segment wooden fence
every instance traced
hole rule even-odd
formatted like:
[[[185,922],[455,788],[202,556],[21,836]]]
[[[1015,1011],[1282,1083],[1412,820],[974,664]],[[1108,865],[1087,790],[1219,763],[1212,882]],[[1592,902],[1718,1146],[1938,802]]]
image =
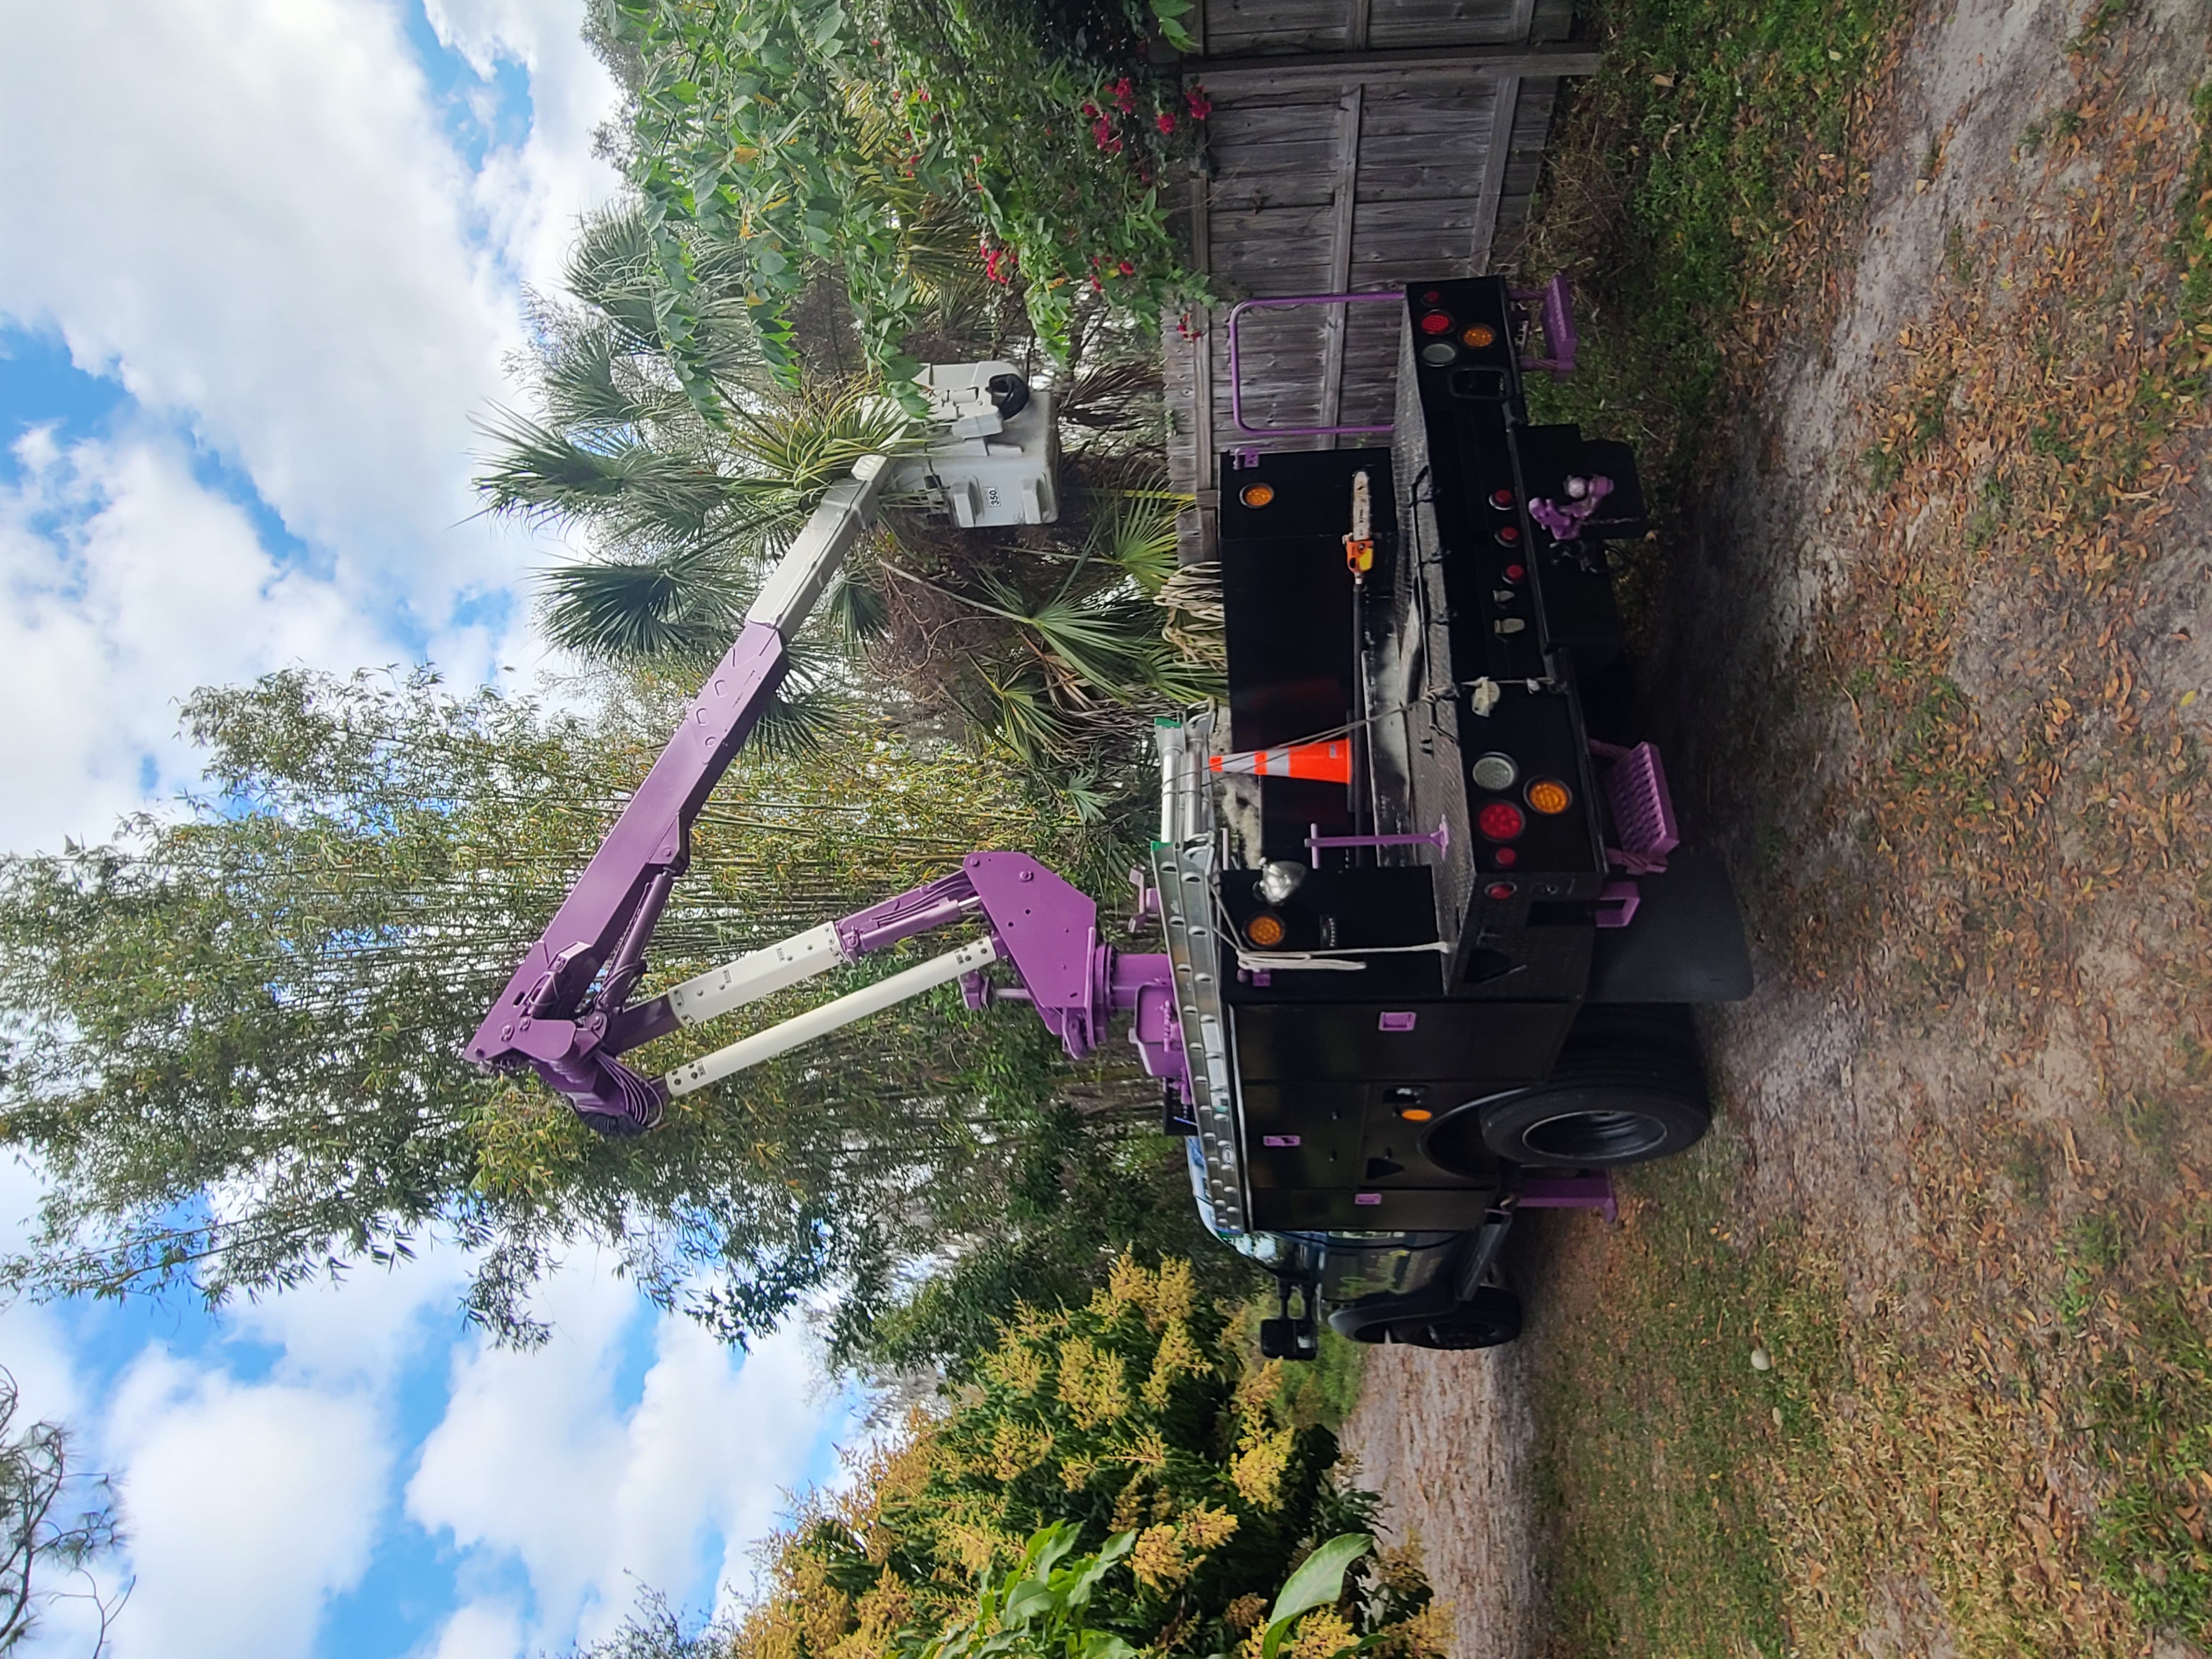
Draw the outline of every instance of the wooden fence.
[[[1595,52],[1565,43],[1571,0],[1205,0],[1190,15],[1201,52],[1184,66],[1186,85],[1202,83],[1212,100],[1203,175],[1193,179],[1187,209],[1191,246],[1222,304],[1164,331],[1172,477],[1200,501],[1183,519],[1181,555],[1186,562],[1212,556],[1219,450],[1329,446],[1336,437],[1265,435],[1269,429],[1388,422],[1399,326],[1395,307],[1383,304],[1248,313],[1239,327],[1243,428],[1234,416],[1224,319],[1237,300],[1389,289],[1423,278],[1475,274],[1487,269],[1493,246],[1526,216],[1561,76],[1590,73]]]

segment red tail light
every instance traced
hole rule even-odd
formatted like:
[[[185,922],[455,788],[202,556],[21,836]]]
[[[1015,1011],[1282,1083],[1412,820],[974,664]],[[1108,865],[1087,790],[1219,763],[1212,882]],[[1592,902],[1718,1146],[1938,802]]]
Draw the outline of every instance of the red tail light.
[[[1454,319],[1447,313],[1438,311],[1425,313],[1418,319],[1418,326],[1423,333],[1434,337],[1449,334],[1454,327]]]
[[[1492,842],[1507,842],[1517,838],[1525,828],[1525,817],[1520,808],[1508,802],[1493,801],[1485,805],[1478,812],[1476,826],[1480,834]]]

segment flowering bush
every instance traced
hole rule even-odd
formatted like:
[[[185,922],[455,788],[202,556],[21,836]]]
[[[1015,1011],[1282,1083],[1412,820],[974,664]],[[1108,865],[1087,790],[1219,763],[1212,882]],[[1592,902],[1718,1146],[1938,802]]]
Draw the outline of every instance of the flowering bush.
[[[1273,1659],[1288,1633],[1298,1659],[1322,1659],[1359,1641],[1404,1659],[1439,1652],[1442,1626],[1419,1570],[1403,1553],[1386,1552],[1360,1567],[1341,1607],[1334,1593],[1295,1631],[1275,1626],[1266,1596],[1322,1539],[1373,1536],[1372,1499],[1334,1484],[1335,1441],[1324,1429],[1294,1429],[1274,1411],[1280,1362],[1245,1370],[1224,1340],[1225,1316],[1196,1297],[1188,1263],[1170,1261],[1155,1273],[1125,1257],[1086,1307],[1045,1314],[1026,1310],[941,1415],[916,1414],[898,1442],[874,1455],[851,1491],[785,1538],[771,1565],[769,1593],[739,1629],[738,1659],[879,1659],[901,1630],[943,1630],[975,1619],[977,1596],[1007,1572],[1033,1570],[1039,1530],[1066,1522],[1065,1547],[1107,1552],[1115,1570],[1086,1613],[1088,1626],[1152,1652],[1212,1655],[1244,1645]]]
[[[930,283],[923,273],[933,243],[978,253],[989,280],[1018,286],[1037,338],[1051,356],[1065,357],[1073,300],[1086,290],[1151,325],[1201,291],[1167,226],[1161,182],[1187,159],[1210,106],[1200,88],[1181,93],[1142,64],[1137,28],[1075,49],[1006,0],[754,0],[740,9],[702,0],[615,0],[613,40],[629,57],[634,88],[632,175],[654,223],[653,251],[668,297],[659,319],[672,354],[703,390],[703,352],[693,352],[692,237],[734,246],[750,278],[745,304],[775,363],[795,362],[790,311],[811,267],[827,262],[842,270],[869,359],[910,407],[919,402],[903,342],[921,318]],[[1166,32],[1188,0],[1152,0],[1152,23]],[[1116,49],[1128,62],[1116,72],[1100,65]]]

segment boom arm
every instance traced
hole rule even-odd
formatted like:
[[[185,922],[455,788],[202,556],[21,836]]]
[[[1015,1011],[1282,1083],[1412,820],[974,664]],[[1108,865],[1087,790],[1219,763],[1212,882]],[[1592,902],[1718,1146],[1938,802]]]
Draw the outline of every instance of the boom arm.
[[[685,710],[683,722],[470,1042],[468,1056],[488,1067],[533,1070],[597,1130],[635,1135],[659,1122],[670,1095],[687,1092],[937,985],[960,978],[974,1007],[991,999],[981,970],[998,959],[1012,963],[1025,997],[1074,1058],[1094,1048],[1115,1011],[1135,1012],[1135,1040],[1148,1071],[1189,1094],[1167,956],[1125,955],[1099,942],[1093,902],[1034,860],[1015,853],[971,854],[956,873],[700,975],[642,1004],[629,1001],[645,969],[645,953],[675,881],[687,868],[690,827],[788,670],[788,643],[874,516],[895,471],[885,457],[869,456],[829,490],[749,611],[741,634]],[[689,1064],[659,1081],[641,1077],[617,1056],[655,1038],[741,1006],[915,934],[974,918],[985,922],[987,937]]]
[[[644,952],[675,879],[687,867],[690,826],[787,672],[787,643],[873,518],[892,472],[886,458],[870,455],[855,465],[852,477],[832,485],[747,614],[744,629],[690,704],[680,726],[544,933],[528,951],[468,1046],[469,1057],[489,1066],[532,1066],[597,1127],[633,1133],[657,1121],[661,1104],[649,1086],[614,1060],[615,1054],[656,1034],[623,1018],[626,998],[643,970]],[[589,994],[605,969],[598,997]]]

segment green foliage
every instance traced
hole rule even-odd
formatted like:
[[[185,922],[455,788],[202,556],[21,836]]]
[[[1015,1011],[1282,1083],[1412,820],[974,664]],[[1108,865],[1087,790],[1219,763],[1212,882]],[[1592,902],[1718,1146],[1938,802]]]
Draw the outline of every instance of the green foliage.
[[[118,1295],[178,1285],[216,1300],[405,1256],[425,1232],[451,1232],[480,1250],[470,1311],[508,1338],[532,1340],[529,1294],[548,1261],[586,1239],[613,1249],[649,1295],[742,1340],[834,1283],[841,1329],[864,1334],[899,1264],[947,1253],[945,1240],[1018,1253],[1025,1228],[998,1197],[1047,1144],[1056,1180],[1030,1176],[1036,1215],[1061,1200],[1095,1212],[1085,1183],[1144,1160],[1156,1094],[1124,1061],[1070,1071],[1048,1034],[1022,1010],[967,1017],[951,993],[901,1008],[679,1104],[661,1132],[629,1143],[599,1140],[542,1092],[466,1065],[460,1046],[661,744],[674,711],[649,701],[585,720],[484,690],[453,697],[424,674],[395,684],[291,673],[190,699],[186,728],[207,750],[205,799],[128,824],[116,844],[0,864],[0,1135],[37,1159],[47,1183],[36,1236],[3,1267],[9,1283],[41,1295]],[[750,757],[696,828],[692,872],[659,930],[655,985],[941,874],[976,846],[1015,846],[1081,869],[1095,856],[1066,817],[954,757],[921,756],[870,723],[839,726],[818,754]],[[1095,1235],[1064,1271],[1095,1284],[1117,1240]],[[641,1052],[649,1070],[672,1064],[720,1037],[696,1034]],[[1133,1240],[1161,1238],[1164,1211],[1122,1213]],[[800,1003],[763,1004],[764,1021]]]
[[[1094,1554],[1072,1557],[1079,1530],[1066,1522],[1057,1522],[1039,1530],[1028,1540],[1019,1561],[1004,1572],[986,1571],[979,1582],[973,1616],[932,1635],[905,1632],[897,1650],[904,1659],[999,1659],[1000,1656],[1032,1656],[1044,1659],[1135,1659],[1136,1650],[1109,1631],[1091,1627],[1085,1620],[1095,1593],[1129,1553],[1137,1536],[1133,1531],[1118,1533]]]
[[[613,0],[610,33],[634,85],[632,178],[642,198],[661,289],[655,324],[686,388],[703,411],[712,407],[712,358],[701,335],[696,234],[731,251],[744,269],[744,304],[768,363],[795,381],[801,356],[793,313],[811,270],[826,263],[842,275],[866,360],[915,413],[922,406],[907,343],[927,307],[933,266],[956,257],[981,262],[992,281],[1019,283],[1035,335],[1055,361],[1069,357],[1076,301],[1089,290],[1148,324],[1199,291],[1165,224],[1161,180],[1207,106],[1201,94],[1185,100],[1145,68],[1137,48],[1143,15],[1128,7],[1101,8],[1099,39],[1053,23],[1051,9],[975,0],[763,1],[738,9],[691,0]],[[1176,32],[1188,0],[1154,0],[1153,17]]]
[[[1279,1368],[1280,1388],[1273,1402],[1279,1420],[1300,1428],[1317,1425],[1338,1431],[1357,1406],[1370,1346],[1343,1338],[1324,1322],[1320,1324],[1316,1358]],[[1276,1300],[1272,1287],[1239,1306],[1234,1322],[1234,1340],[1248,1366],[1260,1364],[1259,1328],[1261,1320],[1274,1316]]]
[[[712,368],[704,416],[679,386],[679,364],[650,324],[662,301],[642,213],[623,206],[587,222],[568,274],[568,303],[541,303],[528,414],[503,411],[485,426],[495,444],[477,482],[491,510],[568,532],[591,556],[545,573],[544,615],[550,636],[591,661],[679,676],[698,673],[724,650],[770,564],[827,486],[863,454],[896,451],[909,440],[906,417],[850,380],[809,370],[794,390],[769,373],[738,286],[743,273],[726,246],[694,234],[693,348]],[[895,691],[926,723],[963,732],[980,747],[1040,775],[1089,774],[1103,817],[1136,787],[1145,717],[1205,696],[1216,680],[1164,637],[1181,498],[1167,491],[1151,428],[1158,404],[1158,368],[1110,339],[1068,384],[1056,407],[1084,438],[1062,457],[1062,522],[1021,530],[960,532],[913,503],[890,513],[873,550],[861,550],[799,651],[799,665],[763,727],[768,739],[812,743],[862,689]],[[1006,342],[946,319],[939,322],[939,348],[967,358],[996,353]]]
[[[1169,1260],[1155,1272],[1124,1257],[1086,1304],[1046,1313],[1024,1306],[939,1414],[916,1413],[902,1437],[878,1449],[848,1492],[820,1505],[783,1538],[770,1563],[768,1593],[737,1632],[735,1659],[875,1659],[901,1632],[951,1632],[920,1640],[958,1653],[1008,1626],[1004,1610],[1017,1595],[1043,1607],[1062,1551],[1098,1551],[1090,1564],[1128,1569],[1094,1581],[1084,1628],[1157,1654],[1285,1653],[1321,1659],[1361,1644],[1408,1658],[1433,1650],[1439,1621],[1411,1559],[1394,1551],[1350,1571],[1372,1545],[1374,1499],[1335,1485],[1336,1442],[1326,1429],[1284,1425],[1271,1409],[1281,1363],[1248,1370],[1238,1362],[1224,1307],[1199,1297],[1188,1262]],[[1285,1586],[1272,1611],[1263,1589]]]

